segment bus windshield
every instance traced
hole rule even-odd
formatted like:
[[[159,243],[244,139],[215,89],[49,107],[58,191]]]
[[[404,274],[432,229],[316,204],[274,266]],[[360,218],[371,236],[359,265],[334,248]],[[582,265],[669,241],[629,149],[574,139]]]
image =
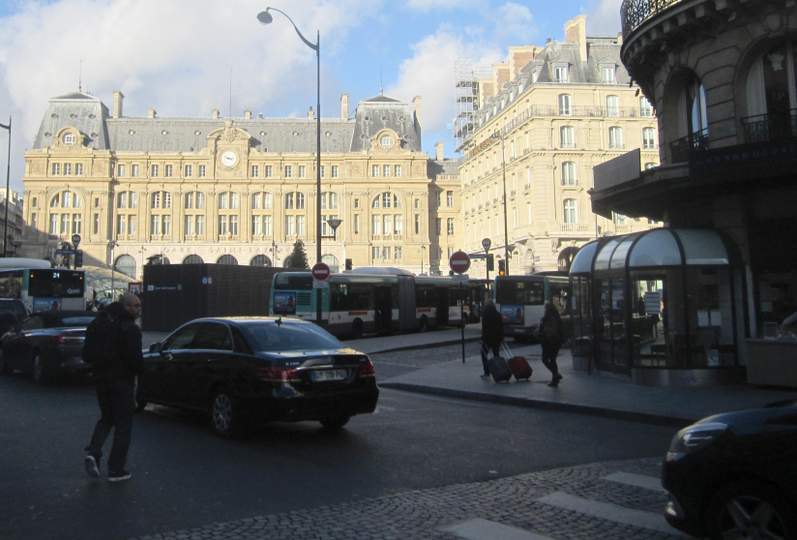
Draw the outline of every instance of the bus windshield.
[[[496,285],[496,303],[501,304],[543,305],[544,301],[544,284],[542,279],[526,280],[504,279],[498,279]]]
[[[313,287],[313,280],[311,274],[297,274],[279,273],[275,275],[274,287],[275,289],[288,290],[311,290]]]
[[[78,271],[55,269],[38,269],[29,271],[28,295],[32,297],[63,298],[81,298],[84,294],[84,272]]]

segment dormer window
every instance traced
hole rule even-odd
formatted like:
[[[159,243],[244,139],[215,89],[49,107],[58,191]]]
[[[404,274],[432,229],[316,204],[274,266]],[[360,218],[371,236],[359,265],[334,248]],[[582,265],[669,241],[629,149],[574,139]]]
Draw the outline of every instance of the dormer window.
[[[63,137],[62,142],[66,145],[72,145],[76,143],[76,138],[74,134],[72,133],[66,133]]]
[[[569,66],[566,64],[554,65],[554,81],[560,83],[567,83],[569,80]]]
[[[612,84],[616,82],[616,66],[613,64],[605,64],[600,66],[601,72],[601,79],[603,83]]]
[[[380,147],[383,149],[388,149],[392,147],[394,143],[393,139],[391,136],[387,135],[383,135],[380,139]]]

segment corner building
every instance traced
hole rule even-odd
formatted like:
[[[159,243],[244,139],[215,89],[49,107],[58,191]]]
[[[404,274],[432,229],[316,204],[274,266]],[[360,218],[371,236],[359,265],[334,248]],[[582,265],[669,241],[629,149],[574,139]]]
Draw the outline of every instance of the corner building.
[[[316,172],[316,121],[311,108],[306,118],[267,119],[245,111],[243,118],[222,118],[217,109],[207,118],[160,118],[152,108],[144,118],[123,116],[123,93],[115,91],[111,112],[98,98],[78,92],[51,99],[32,148],[25,155],[25,218],[28,228],[25,249],[29,256],[52,257],[56,247],[76,233],[81,233],[85,264],[114,267],[132,277],[142,277],[142,266],[152,260],[168,263],[213,263],[282,266],[297,239],[302,240],[311,259],[315,244]],[[440,148],[437,162],[421,151],[420,97],[410,105],[382,95],[361,102],[351,118],[346,94],[342,95],[339,118],[322,118],[322,259],[335,270],[342,269],[347,258],[355,265],[400,266],[418,272],[439,266],[440,238],[429,229],[438,220],[430,203],[438,200],[437,174],[450,184],[458,162],[444,159]],[[335,235],[325,220],[331,218],[343,219]]]
[[[578,265],[584,276],[591,274],[592,310],[589,314],[589,287],[583,288],[585,328],[595,333],[597,364],[618,366],[643,382],[691,383],[724,380],[731,374],[744,375],[753,384],[796,386],[797,332],[785,322],[797,309],[797,109],[797,8],[793,2],[761,0],[680,0],[652,3],[625,1],[621,9],[624,39],[621,59],[658,111],[661,166],[639,173],[619,163],[612,175],[597,175],[592,201],[594,210],[605,218],[615,212],[663,221],[666,227],[651,237],[620,237],[591,249],[595,258]],[[621,307],[633,305],[638,294],[653,285],[661,301],[660,318],[651,340],[646,339],[645,321]],[[609,325],[605,306],[622,303]]]
[[[659,164],[657,129],[653,108],[634,83],[619,60],[622,39],[586,36],[586,17],[580,16],[565,24],[565,42],[549,41],[543,46],[512,47],[507,62],[494,66],[491,79],[459,82],[459,86],[474,89],[475,112],[460,115],[457,130],[464,158],[459,172],[462,186],[463,243],[466,252],[483,255],[482,238],[491,239],[491,251],[498,258],[504,257],[504,218],[507,222],[511,274],[521,274],[544,270],[566,269],[579,247],[598,236],[649,229],[648,219],[633,219],[620,213],[598,216],[591,211],[589,193],[593,186],[592,167],[637,148],[639,169]],[[471,275],[483,276],[485,268],[483,259],[475,262]],[[505,166],[506,209],[503,208]]]

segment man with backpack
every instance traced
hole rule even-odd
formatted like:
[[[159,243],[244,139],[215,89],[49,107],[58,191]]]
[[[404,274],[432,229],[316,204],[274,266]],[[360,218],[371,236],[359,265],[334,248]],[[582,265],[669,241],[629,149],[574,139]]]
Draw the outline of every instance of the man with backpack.
[[[96,478],[100,476],[99,467],[103,446],[112,429],[114,430],[113,444],[108,462],[108,481],[113,482],[128,480],[132,476],[125,468],[128,449],[131,441],[132,423],[135,405],[135,377],[142,371],[142,335],[134,320],[140,315],[141,303],[137,296],[126,292],[120,300],[107,306],[87,328],[83,351],[84,360],[93,366],[97,395],[101,416],[94,429],[90,444],[85,449],[84,465],[89,476]]]

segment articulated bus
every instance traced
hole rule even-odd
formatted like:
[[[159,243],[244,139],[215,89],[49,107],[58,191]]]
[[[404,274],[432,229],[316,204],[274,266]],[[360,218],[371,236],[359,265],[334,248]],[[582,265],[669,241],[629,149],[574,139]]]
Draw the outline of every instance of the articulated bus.
[[[461,322],[460,309],[457,303],[457,281],[446,278],[416,277],[409,272],[392,269],[363,268],[331,275],[321,293],[322,321],[328,331],[337,336],[359,337],[366,333],[383,333],[421,331],[447,325],[457,325]],[[313,278],[309,272],[280,272],[274,275],[269,312],[273,315],[290,315],[312,321],[316,320],[316,292],[313,288]]]
[[[21,300],[28,312],[67,310],[85,310],[85,276],[83,271],[59,269],[51,268],[48,261],[36,259],[12,258],[0,258],[0,298],[13,298]]]
[[[503,276],[495,278],[494,297],[496,306],[501,314],[504,322],[505,334],[520,340],[530,340],[538,338],[539,323],[543,316],[545,303],[552,302],[562,316],[565,328],[569,328],[570,306],[570,288],[569,279],[565,273],[552,272],[529,275]]]

